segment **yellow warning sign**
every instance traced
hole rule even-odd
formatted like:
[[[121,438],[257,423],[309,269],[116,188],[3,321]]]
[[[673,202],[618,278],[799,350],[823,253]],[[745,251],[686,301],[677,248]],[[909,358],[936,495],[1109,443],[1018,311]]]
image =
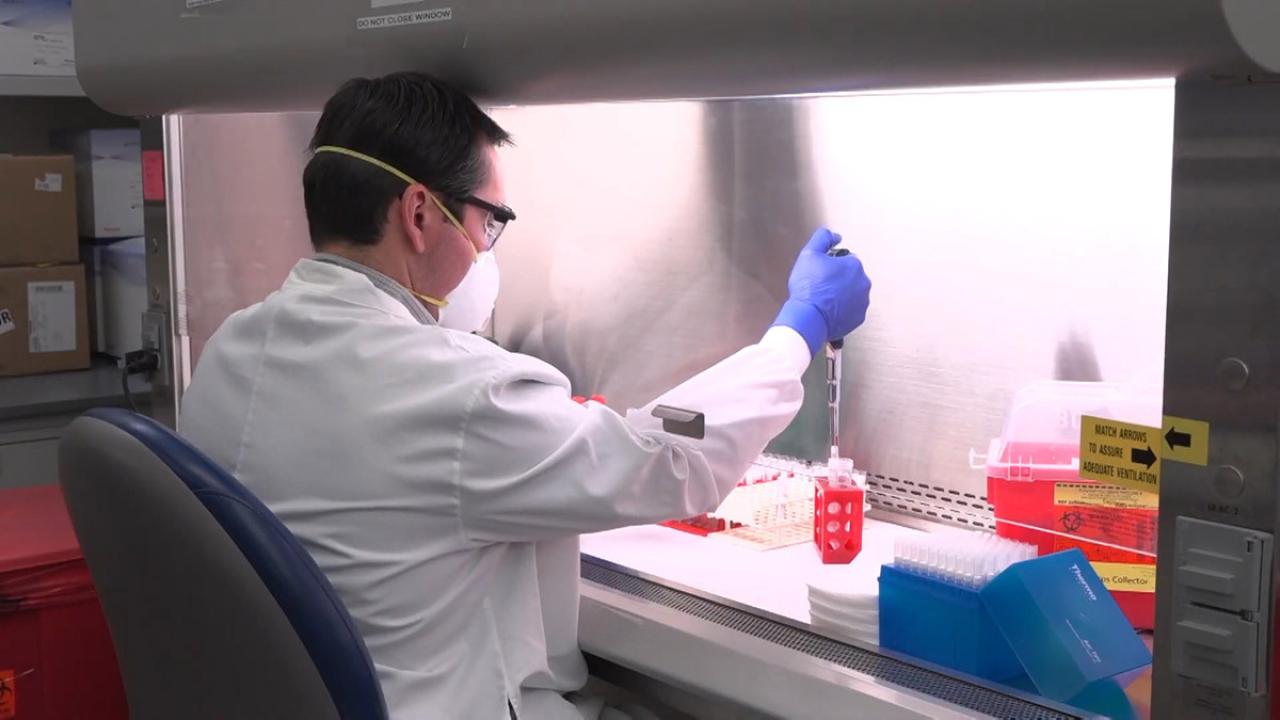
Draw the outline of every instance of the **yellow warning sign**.
[[[1210,427],[1209,423],[1203,421],[1169,416],[1165,416],[1163,420],[1162,437],[1163,447],[1161,453],[1164,459],[1183,463],[1206,466],[1208,461],[1208,448]]]
[[[1091,562],[1107,590],[1146,593],[1155,593],[1156,566],[1151,564]]]
[[[1085,416],[1081,418],[1080,476],[1087,479],[1158,493],[1160,481],[1160,450],[1162,440],[1159,429],[1093,417]]]

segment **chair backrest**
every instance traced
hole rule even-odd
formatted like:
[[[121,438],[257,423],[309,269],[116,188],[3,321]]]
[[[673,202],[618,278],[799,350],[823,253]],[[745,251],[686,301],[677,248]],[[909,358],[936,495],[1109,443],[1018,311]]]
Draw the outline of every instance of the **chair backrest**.
[[[72,422],[59,447],[60,479],[70,515],[109,623],[133,720],[156,718],[283,718],[383,720],[388,714],[373,664],[350,615],[310,555],[274,515],[226,471],[167,428],[143,416],[118,409],[96,409]]]

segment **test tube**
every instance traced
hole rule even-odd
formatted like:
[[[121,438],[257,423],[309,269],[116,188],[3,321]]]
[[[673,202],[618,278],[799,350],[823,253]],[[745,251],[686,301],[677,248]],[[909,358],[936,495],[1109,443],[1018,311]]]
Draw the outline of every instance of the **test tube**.
[[[848,458],[842,458],[837,455],[833,455],[828,462],[828,483],[834,486],[847,487],[855,485],[853,476],[854,470],[853,461]],[[833,452],[837,449],[833,448]]]

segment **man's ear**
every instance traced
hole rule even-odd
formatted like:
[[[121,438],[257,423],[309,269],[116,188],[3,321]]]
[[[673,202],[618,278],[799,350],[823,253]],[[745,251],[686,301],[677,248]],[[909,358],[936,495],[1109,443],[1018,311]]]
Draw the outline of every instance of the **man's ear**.
[[[421,184],[412,184],[402,194],[398,203],[392,203],[399,206],[393,208],[393,212],[398,215],[408,241],[414,251],[419,254],[425,253],[427,249],[427,225],[431,220],[428,212],[430,200],[426,190]]]

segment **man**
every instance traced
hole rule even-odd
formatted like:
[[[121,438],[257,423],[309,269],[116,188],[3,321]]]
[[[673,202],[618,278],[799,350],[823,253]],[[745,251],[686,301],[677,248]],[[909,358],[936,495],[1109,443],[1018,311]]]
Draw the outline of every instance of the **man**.
[[[325,105],[303,180],[307,218],[317,256],[299,261],[278,293],[230,317],[207,344],[183,403],[183,434],[232,472],[292,529],[328,576],[358,624],[374,660],[392,715],[397,718],[590,718],[600,709],[574,694],[588,677],[577,643],[578,534],[710,512],[728,494],[754,457],[792,418],[802,402],[801,375],[823,343],[851,332],[864,320],[870,285],[856,256],[828,256],[839,238],[822,229],[802,251],[790,282],[791,297],[762,339],[659,398],[658,402],[706,413],[703,440],[666,434],[648,406],[621,416],[603,405],[573,403],[566,377],[540,360],[507,351],[473,334],[491,314],[498,283],[492,247],[514,214],[506,206],[496,150],[509,136],[464,94],[422,74],[350,81]]]

